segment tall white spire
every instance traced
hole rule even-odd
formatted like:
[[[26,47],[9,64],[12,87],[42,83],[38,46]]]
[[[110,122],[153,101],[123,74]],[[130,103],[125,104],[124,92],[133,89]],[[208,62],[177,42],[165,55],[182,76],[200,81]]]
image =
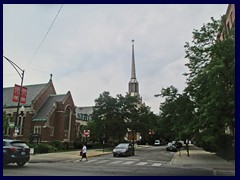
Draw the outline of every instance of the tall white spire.
[[[139,86],[138,82],[136,78],[135,60],[134,49],[134,40],[132,40],[132,61],[131,74],[131,78],[129,84],[129,94],[131,95],[135,95],[139,96]]]
[[[134,40],[132,40],[132,64],[131,75],[131,79],[136,79],[136,75],[135,62],[134,49]]]

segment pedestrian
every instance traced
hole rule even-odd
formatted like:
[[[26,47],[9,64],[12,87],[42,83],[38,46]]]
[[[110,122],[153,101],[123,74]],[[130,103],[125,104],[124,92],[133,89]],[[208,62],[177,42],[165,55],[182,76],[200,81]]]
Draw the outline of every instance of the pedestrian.
[[[83,158],[87,159],[85,160],[88,161],[87,154],[87,147],[83,144],[82,143],[82,148],[80,154],[82,157],[80,160],[81,162]]]
[[[189,141],[190,140],[186,139],[186,144],[187,156],[189,157],[190,156],[189,153]]]

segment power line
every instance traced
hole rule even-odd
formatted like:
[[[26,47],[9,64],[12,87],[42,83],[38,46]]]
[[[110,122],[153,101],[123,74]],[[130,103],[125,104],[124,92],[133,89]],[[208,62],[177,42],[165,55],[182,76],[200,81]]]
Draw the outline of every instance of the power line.
[[[57,13],[55,17],[48,30],[40,44],[34,53],[31,59],[30,60],[29,64],[27,65],[29,66],[35,56],[41,47],[46,38],[52,27],[58,16],[58,15],[60,12],[63,6],[63,4],[62,4]]]

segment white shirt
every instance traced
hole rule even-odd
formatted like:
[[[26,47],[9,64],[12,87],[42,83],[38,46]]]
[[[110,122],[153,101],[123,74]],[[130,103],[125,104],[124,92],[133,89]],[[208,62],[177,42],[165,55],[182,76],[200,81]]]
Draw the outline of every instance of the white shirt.
[[[82,151],[82,153],[87,153],[87,150],[86,146],[83,146]]]

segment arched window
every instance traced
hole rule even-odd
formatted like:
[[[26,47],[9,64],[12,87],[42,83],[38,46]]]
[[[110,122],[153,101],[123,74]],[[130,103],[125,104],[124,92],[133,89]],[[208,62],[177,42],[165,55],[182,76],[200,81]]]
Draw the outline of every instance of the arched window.
[[[18,136],[19,135],[23,135],[24,131],[24,123],[25,117],[21,115],[19,115],[17,122],[17,127],[19,130]]]
[[[64,130],[67,130],[68,132],[69,128],[69,124],[70,118],[71,110],[68,106],[65,112],[65,117],[64,126]]]

